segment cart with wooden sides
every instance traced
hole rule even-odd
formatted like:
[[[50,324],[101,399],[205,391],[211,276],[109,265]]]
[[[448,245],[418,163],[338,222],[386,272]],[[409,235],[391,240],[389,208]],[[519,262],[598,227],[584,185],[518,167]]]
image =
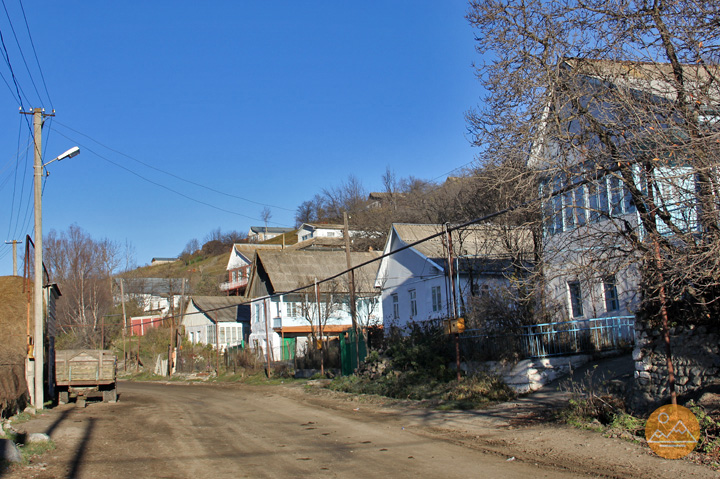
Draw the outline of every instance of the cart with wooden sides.
[[[75,398],[79,405],[83,405],[88,397],[97,397],[102,396],[103,402],[117,402],[117,388],[116,384],[117,362],[115,354],[108,350],[57,350],[55,360],[56,387],[58,403],[63,404],[68,403],[71,398]]]

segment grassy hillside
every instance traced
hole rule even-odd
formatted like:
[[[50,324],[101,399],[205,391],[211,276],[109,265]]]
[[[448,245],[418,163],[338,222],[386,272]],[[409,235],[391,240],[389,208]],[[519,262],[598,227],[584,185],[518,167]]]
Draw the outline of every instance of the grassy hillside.
[[[229,255],[229,248],[227,253],[207,256],[196,254],[184,260],[180,259],[171,263],[144,266],[118,276],[125,278],[187,278],[189,283],[191,292],[195,294],[220,295],[219,284],[227,280],[226,268]]]

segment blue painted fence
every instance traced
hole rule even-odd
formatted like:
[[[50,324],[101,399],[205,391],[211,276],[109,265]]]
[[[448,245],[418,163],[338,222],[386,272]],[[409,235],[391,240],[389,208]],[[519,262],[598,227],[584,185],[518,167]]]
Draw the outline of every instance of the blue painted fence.
[[[616,317],[596,318],[559,322],[523,326],[520,333],[512,334],[484,334],[482,330],[466,330],[461,336],[461,341],[466,348],[480,353],[488,358],[502,356],[503,352],[514,351],[524,358],[535,358],[613,350],[631,346],[634,342],[634,316],[618,316]]]

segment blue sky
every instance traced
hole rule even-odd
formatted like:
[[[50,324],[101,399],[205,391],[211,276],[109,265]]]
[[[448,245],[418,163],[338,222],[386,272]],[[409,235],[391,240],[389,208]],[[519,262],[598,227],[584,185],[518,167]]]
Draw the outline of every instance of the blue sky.
[[[296,207],[325,187],[336,186],[354,173],[369,191],[381,189],[381,176],[389,165],[399,177],[412,176],[440,181],[456,168],[472,162],[475,152],[468,142],[464,113],[478,103],[483,91],[474,76],[472,62],[477,60],[471,27],[464,18],[465,0],[336,2],[326,1],[162,1],[142,2],[28,1],[22,4],[38,59],[37,63],[18,0],[5,0],[10,19],[0,10],[0,29],[15,78],[24,93],[19,100],[7,61],[0,62],[0,116],[2,120],[0,166],[0,230],[8,241],[31,234],[32,155],[23,153],[30,140],[27,118],[18,113],[18,107],[56,109],[56,116],[45,121],[43,148],[46,162],[76,144],[83,153],[72,159],[50,165],[43,197],[43,229],[63,231],[74,222],[96,239],[106,238],[133,246],[137,265],[148,264],[152,257],[177,256],[192,237],[201,240],[213,229],[247,231],[251,225],[259,225],[263,204],[272,205],[271,225],[293,226]],[[0,245],[0,274],[12,274],[11,246]]]

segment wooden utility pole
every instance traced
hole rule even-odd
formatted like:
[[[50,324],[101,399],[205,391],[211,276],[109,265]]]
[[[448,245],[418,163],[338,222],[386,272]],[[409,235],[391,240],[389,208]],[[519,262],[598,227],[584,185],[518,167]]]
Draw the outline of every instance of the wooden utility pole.
[[[13,276],[17,276],[17,245],[19,241],[15,240],[11,240],[13,241],[6,241],[5,244],[12,244],[13,246]]]
[[[317,282],[317,278],[315,278],[314,287],[315,285],[316,306],[318,317],[319,341],[321,357],[321,375],[324,375],[324,352],[322,347],[323,343],[322,315],[321,314],[319,298],[319,288]]]
[[[54,115],[46,115],[41,108],[34,108],[31,113],[21,112],[23,114],[32,114],[34,131],[34,221],[35,230],[34,247],[34,287],[33,291],[34,303],[34,349],[35,369],[34,394],[33,399],[36,409],[42,409],[44,402],[44,329],[43,306],[43,271],[42,232],[42,173],[43,169],[42,158],[42,126],[44,117]]]
[[[126,350],[127,322],[125,303],[124,287],[123,278],[120,278],[121,299],[123,315],[123,360],[124,370],[127,371],[127,354]]]
[[[266,358],[266,365],[267,377],[269,378],[271,377],[270,358],[270,352],[271,344],[270,346],[269,323],[268,319],[269,313],[269,309],[267,304],[267,300],[263,300],[263,309],[265,322],[266,344],[265,352]]]
[[[219,359],[220,355],[219,340],[219,327],[218,314],[219,313],[215,312],[215,319],[216,339],[215,337],[216,343],[216,374],[219,378]]]
[[[349,280],[350,306],[353,331],[354,333],[356,368],[359,367],[359,335],[357,321],[354,272],[352,268],[350,245],[350,240],[347,211],[343,213],[344,221],[344,234],[346,258]]]
[[[451,298],[448,298],[448,301],[452,300],[452,316],[449,320],[458,320],[459,317],[457,303],[454,273],[453,254],[453,250],[451,234],[448,227],[448,223],[444,223],[447,241],[447,260],[448,262],[447,271],[449,282]],[[459,332],[455,332],[455,339],[456,365],[457,379],[459,383],[461,379],[460,366],[460,359]]]

